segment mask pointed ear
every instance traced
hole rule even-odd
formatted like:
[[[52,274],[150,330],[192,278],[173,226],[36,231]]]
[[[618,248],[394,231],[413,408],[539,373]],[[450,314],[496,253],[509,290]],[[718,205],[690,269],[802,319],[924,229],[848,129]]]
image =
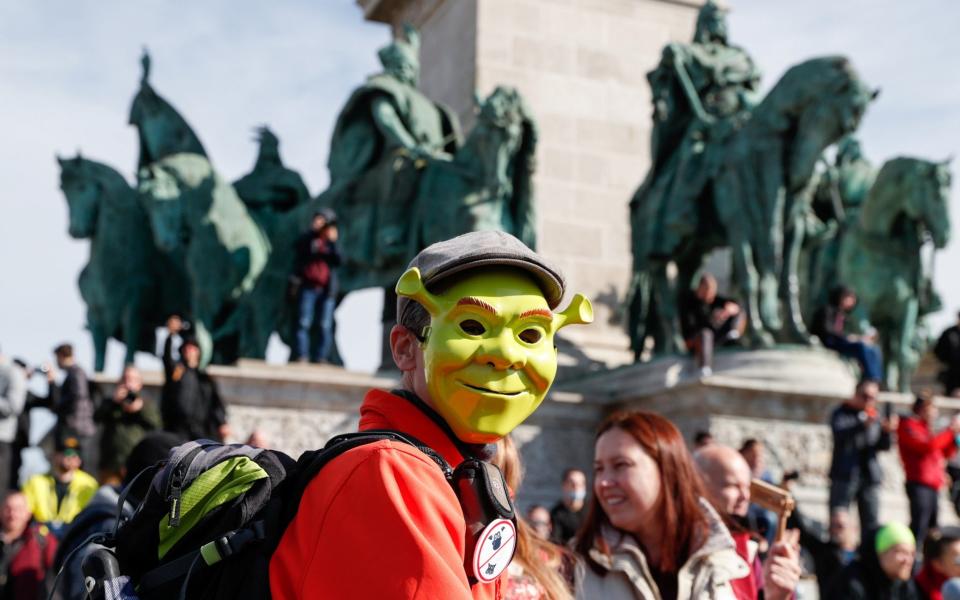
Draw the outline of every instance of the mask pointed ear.
[[[403,274],[398,281],[395,290],[397,295],[407,297],[420,303],[432,317],[439,314],[441,310],[438,298],[428,291],[423,283],[420,271],[417,267],[412,267]]]
[[[567,308],[560,312],[556,313],[554,318],[557,330],[567,325],[574,324],[588,324],[593,322],[594,316],[591,302],[584,296],[578,293],[573,298]]]

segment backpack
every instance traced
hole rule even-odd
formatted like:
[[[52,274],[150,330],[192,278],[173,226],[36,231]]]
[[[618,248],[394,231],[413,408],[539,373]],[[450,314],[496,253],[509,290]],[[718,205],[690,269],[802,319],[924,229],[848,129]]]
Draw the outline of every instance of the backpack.
[[[192,441],[172,449],[169,458],[137,476],[153,476],[148,491],[130,519],[120,520],[119,513],[127,499],[124,492],[118,502],[118,527],[112,534],[95,536],[87,541],[105,547],[91,552],[82,564],[89,598],[116,600],[169,600],[174,599],[235,600],[270,598],[269,561],[298,508],[300,499],[313,477],[332,459],[358,446],[386,439],[413,445],[436,462],[449,480],[454,470],[437,453],[409,435],[384,429],[345,434],[332,438],[322,449],[304,452],[296,462],[283,452],[237,444],[225,445],[207,440]]]

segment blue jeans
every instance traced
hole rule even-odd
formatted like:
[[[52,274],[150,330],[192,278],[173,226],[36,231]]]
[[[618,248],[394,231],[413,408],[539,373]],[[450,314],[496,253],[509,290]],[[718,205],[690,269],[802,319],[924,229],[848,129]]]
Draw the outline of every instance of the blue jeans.
[[[329,356],[333,340],[333,321],[335,306],[335,298],[327,294],[326,288],[313,288],[304,286],[300,291],[299,314],[297,337],[298,358],[309,358],[314,362],[327,361]],[[311,353],[311,330],[315,315],[319,309],[319,337],[318,342]]]
[[[830,335],[823,340],[825,347],[834,350],[843,356],[855,359],[860,364],[862,372],[862,379],[867,379],[879,382],[883,380],[882,355],[876,346],[860,341],[850,341],[842,337]]]

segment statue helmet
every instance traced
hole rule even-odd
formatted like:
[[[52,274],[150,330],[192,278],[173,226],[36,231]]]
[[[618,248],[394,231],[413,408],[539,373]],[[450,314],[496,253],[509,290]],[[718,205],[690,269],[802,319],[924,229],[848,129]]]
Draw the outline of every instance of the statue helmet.
[[[405,39],[396,39],[388,45],[382,48],[378,52],[378,57],[382,65],[388,69],[396,65],[403,65],[412,67],[418,70],[419,64],[419,59],[420,37],[416,29],[410,24],[404,24],[403,29]]]
[[[693,41],[696,43],[705,43],[713,40],[714,36],[710,29],[711,25],[717,21],[725,19],[727,11],[719,6],[714,0],[707,0],[699,12]],[[726,36],[724,30],[724,42]]]

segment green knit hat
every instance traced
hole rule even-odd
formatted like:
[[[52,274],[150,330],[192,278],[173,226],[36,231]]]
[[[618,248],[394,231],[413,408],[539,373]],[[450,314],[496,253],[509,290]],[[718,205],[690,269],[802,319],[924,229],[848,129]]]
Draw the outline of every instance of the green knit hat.
[[[878,555],[884,553],[892,547],[898,544],[908,544],[915,547],[916,543],[914,535],[910,529],[904,524],[897,522],[893,522],[885,525],[877,532],[875,543],[876,551]]]

